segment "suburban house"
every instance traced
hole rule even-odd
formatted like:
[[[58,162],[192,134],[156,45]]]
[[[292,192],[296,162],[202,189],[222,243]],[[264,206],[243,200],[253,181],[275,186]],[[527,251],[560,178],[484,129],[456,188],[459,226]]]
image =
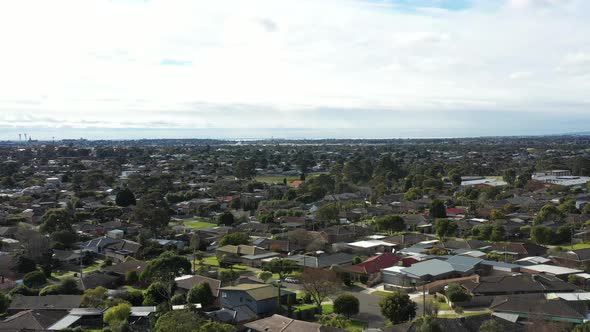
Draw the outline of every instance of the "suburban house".
[[[127,274],[131,272],[135,272],[138,276],[144,271],[147,266],[148,262],[140,260],[128,259],[128,260],[118,263],[114,265],[103,267],[102,271],[118,276],[122,280],[124,280]]]
[[[278,305],[278,299],[279,289],[271,285],[265,284],[242,284],[236,286],[222,287],[220,290],[220,304],[222,307],[232,309],[237,311],[244,310],[250,311],[259,317],[267,316],[276,312]],[[286,304],[290,302],[295,303],[296,294],[284,289],[280,289],[281,299],[281,303]]]
[[[55,310],[45,310],[42,309],[38,310],[24,310],[7,317],[4,320],[0,321],[0,331],[45,331],[50,329],[48,328],[57,322],[67,315],[67,311]]]
[[[21,311],[30,310],[69,310],[75,308],[79,308],[81,303],[81,295],[58,295],[36,296],[31,296],[15,295],[7,311],[10,315]]]
[[[379,252],[382,253],[388,252],[391,253],[393,248],[398,245],[392,243],[381,240],[375,239],[365,240],[348,243],[347,245],[350,250],[355,253],[364,254],[374,254]]]
[[[391,287],[411,287],[418,286],[435,281],[468,276],[474,274],[481,264],[483,260],[464,256],[452,256],[448,259],[440,258],[432,259],[416,263],[408,267],[395,266],[388,268],[382,270],[383,278],[383,282]]]
[[[302,321],[275,314],[275,315],[248,323],[244,325],[250,332],[339,332],[344,330],[332,327],[323,326],[317,323]]]
[[[492,253],[504,254],[512,257],[518,259],[530,256],[544,256],[547,251],[546,247],[531,243],[524,243],[511,242],[507,243],[496,243],[492,244],[490,249]]]
[[[358,281],[362,279],[367,279],[368,283],[372,283],[381,280],[381,270],[396,265],[408,266],[418,261],[411,258],[403,258],[400,256],[389,253],[383,253],[368,258],[362,262],[355,265],[344,267],[342,270],[350,274],[352,280]]]
[[[110,258],[115,262],[120,262],[125,261],[127,257],[135,257],[141,246],[139,243],[119,238],[115,238],[108,236],[96,238],[82,244],[81,249],[90,251],[98,255]]]
[[[351,265],[354,257],[353,255],[347,253],[343,253],[327,254],[323,253],[317,256],[305,255],[294,255],[285,257],[285,259],[291,260],[295,262],[300,266],[304,267],[321,268],[325,268],[330,267],[334,265],[344,266]]]
[[[553,262],[559,265],[574,268],[581,268],[583,269],[590,265],[590,247],[585,249],[572,250],[566,251],[556,252],[549,256]]]
[[[556,277],[545,275],[526,275],[507,275],[501,276],[483,277],[478,280],[466,280],[459,283],[474,296],[514,295],[519,294],[545,293],[554,292],[552,293],[571,292],[578,290],[579,288]]]
[[[515,322],[521,319],[532,320],[542,320],[581,324],[586,321],[588,312],[585,304],[577,302],[571,302],[560,299],[547,300],[544,296],[497,296],[494,300],[490,307],[494,314],[501,314],[506,317],[511,317]]]
[[[198,275],[186,275],[175,278],[176,285],[178,290],[179,291],[186,294],[195,286],[200,284],[204,282],[208,283],[215,298],[219,298],[219,290],[221,287],[221,281],[216,279],[206,277]]]
[[[267,251],[259,247],[247,245],[228,245],[217,248],[215,253],[219,261],[229,262],[236,263],[241,263],[241,257],[248,255],[258,255],[262,254],[267,253]]]

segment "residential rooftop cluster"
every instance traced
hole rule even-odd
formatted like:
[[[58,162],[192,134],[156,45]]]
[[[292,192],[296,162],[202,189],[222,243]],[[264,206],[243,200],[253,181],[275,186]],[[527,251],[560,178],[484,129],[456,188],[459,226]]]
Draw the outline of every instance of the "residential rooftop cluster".
[[[531,331],[582,331],[589,328],[590,264],[590,136],[424,140],[225,141],[207,140],[0,142],[0,331],[267,331]]]

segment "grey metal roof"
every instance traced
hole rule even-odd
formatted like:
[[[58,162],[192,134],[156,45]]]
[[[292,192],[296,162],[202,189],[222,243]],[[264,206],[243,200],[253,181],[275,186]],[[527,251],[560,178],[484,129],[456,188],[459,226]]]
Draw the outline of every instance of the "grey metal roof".
[[[269,253],[265,253],[256,255],[246,255],[241,257],[241,258],[249,260],[263,259],[273,257],[280,256],[280,254],[275,252],[267,252]]]
[[[449,263],[438,259],[433,259],[426,261],[417,263],[410,266],[400,272],[411,276],[420,277],[426,276],[428,275],[435,276],[447,273],[453,272],[454,270],[453,266]]]
[[[71,314],[66,316],[48,328],[48,330],[61,330],[65,329],[69,327],[76,322],[81,319],[82,316],[76,315],[71,315]]]
[[[451,256],[451,257],[447,259],[447,263],[450,263],[456,271],[465,272],[466,272],[474,268],[475,266],[483,261],[484,260],[465,256]]]

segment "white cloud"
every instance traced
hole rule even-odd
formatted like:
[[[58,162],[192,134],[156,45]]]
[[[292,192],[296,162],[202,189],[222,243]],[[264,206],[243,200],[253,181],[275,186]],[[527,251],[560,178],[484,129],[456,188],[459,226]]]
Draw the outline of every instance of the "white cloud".
[[[589,84],[576,75],[588,72],[587,53],[582,52],[590,40],[590,23],[585,16],[590,8],[587,0],[512,0],[501,6],[489,6],[485,0],[475,0],[472,8],[459,11],[442,10],[414,13],[397,10],[386,2],[343,0],[227,0],[205,1],[176,0],[130,1],[21,0],[0,2],[0,122],[13,125],[31,123],[50,126],[82,126],[89,124],[110,127],[153,125],[207,127],[282,127],[286,124],[317,128],[355,127],[358,120],[354,113],[370,110],[425,112],[479,110],[546,112],[585,112],[590,101]],[[342,109],[341,117],[326,118],[324,109]],[[419,116],[412,120],[420,126]]]

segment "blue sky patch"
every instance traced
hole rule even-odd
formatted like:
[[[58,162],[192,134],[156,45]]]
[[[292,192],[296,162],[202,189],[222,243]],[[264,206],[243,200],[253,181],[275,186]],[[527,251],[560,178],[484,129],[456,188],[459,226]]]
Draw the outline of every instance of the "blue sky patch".
[[[164,59],[160,61],[160,65],[164,65],[181,66],[188,66],[192,64],[192,62],[188,60],[170,59]]]

